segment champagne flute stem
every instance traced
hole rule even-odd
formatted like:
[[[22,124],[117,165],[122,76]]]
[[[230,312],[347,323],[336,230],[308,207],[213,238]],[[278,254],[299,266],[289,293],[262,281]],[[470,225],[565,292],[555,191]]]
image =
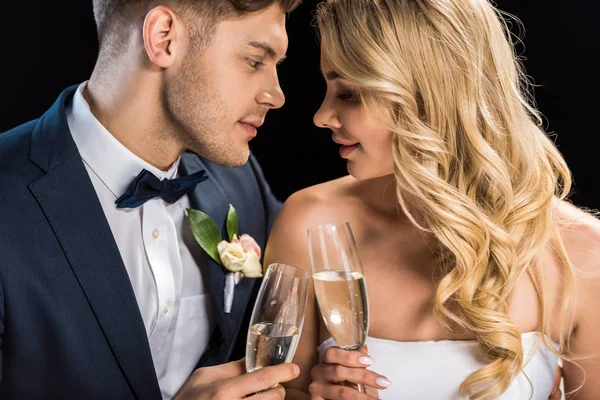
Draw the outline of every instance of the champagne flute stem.
[[[344,384],[344,386],[350,387],[356,390],[360,393],[366,393],[366,389],[364,385],[347,381],[345,381]]]

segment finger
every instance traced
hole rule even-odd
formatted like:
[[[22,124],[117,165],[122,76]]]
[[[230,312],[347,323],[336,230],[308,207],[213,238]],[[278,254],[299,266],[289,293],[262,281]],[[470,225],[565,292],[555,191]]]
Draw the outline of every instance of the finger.
[[[286,391],[282,386],[278,385],[277,387],[256,394],[245,398],[247,399],[256,400],[281,400],[285,399],[285,395]]]
[[[290,363],[286,363],[275,366],[265,367],[232,379],[230,383],[235,387],[237,392],[241,395],[247,395],[267,390],[280,383],[289,381],[295,379],[299,373],[299,368],[297,365]]]
[[[378,397],[373,397],[367,394],[358,392],[356,390],[346,386],[327,383],[319,382],[312,382],[309,387],[309,392],[311,396],[311,400],[323,398],[323,399],[334,400],[378,400]]]
[[[240,376],[245,374],[245,358],[240,360],[216,366],[199,368],[195,371],[193,375],[199,377],[203,382],[208,383],[221,380],[224,380]]]
[[[555,375],[555,381],[560,381],[564,375],[564,371],[562,367],[561,366],[557,366],[557,369]]]
[[[560,400],[562,397],[562,393],[560,387],[560,385],[562,377],[562,372],[563,372],[560,366],[558,366],[555,375],[555,377],[551,393],[549,397],[549,400]]]
[[[368,354],[368,347],[367,345],[363,345],[359,350],[361,353],[369,355]]]
[[[561,371],[562,373],[562,371],[559,365],[556,370],[555,374],[553,386],[553,390],[557,390],[559,387],[561,382],[562,376]]]
[[[329,347],[325,353],[324,362],[330,364],[339,364],[347,367],[364,368],[373,364],[372,358],[365,353],[358,351],[343,350],[337,347]]]
[[[391,386],[391,382],[386,377],[369,370],[362,368],[350,368],[340,365],[326,364],[313,368],[311,375],[314,381],[325,381],[331,383],[341,382],[346,381],[358,384],[361,384],[379,389],[385,389]]]
[[[369,387],[366,387],[366,393],[370,396],[377,398],[379,398],[378,392],[377,389]]]

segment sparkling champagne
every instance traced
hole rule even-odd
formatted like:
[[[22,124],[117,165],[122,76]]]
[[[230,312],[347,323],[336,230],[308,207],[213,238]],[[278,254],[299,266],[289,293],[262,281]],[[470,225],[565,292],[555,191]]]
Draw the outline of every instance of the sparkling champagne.
[[[291,362],[297,347],[300,336],[299,330],[296,326],[280,323],[263,323],[254,324],[248,332],[248,336],[246,356],[246,370],[249,372],[268,366],[276,365],[287,362]]]
[[[320,311],[329,332],[340,348],[347,349],[356,349],[364,344],[367,334],[369,318],[366,288],[363,274],[356,272],[333,270],[323,270],[313,275],[315,289]]]

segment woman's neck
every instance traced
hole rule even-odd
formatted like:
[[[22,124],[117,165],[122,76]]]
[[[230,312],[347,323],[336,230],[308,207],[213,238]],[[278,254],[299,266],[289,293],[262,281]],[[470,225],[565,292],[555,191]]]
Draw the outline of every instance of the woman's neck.
[[[387,219],[392,218],[396,219],[400,222],[408,221],[408,218],[400,205],[397,182],[395,176],[393,174],[362,181],[360,184],[360,195],[365,203],[374,213],[386,216]],[[415,217],[419,214],[419,203],[418,199],[408,193],[402,192],[404,203]]]

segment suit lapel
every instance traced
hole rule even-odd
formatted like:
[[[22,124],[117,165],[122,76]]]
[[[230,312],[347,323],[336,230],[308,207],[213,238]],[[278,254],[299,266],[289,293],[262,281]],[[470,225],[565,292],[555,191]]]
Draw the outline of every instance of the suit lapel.
[[[239,332],[248,328],[240,326],[242,322],[254,286],[258,280],[254,279],[243,278],[235,288],[232,308],[229,314],[224,313],[223,295],[225,283],[225,270],[207,255],[207,267],[206,272],[209,282],[209,290],[223,341],[219,353],[218,361],[222,363],[228,361],[233,350]],[[190,196],[190,201],[193,208],[203,211],[213,219],[225,237],[227,214],[230,202],[224,192],[200,158],[192,153],[186,153],[182,156],[181,165],[181,173],[187,175],[203,170],[207,172],[209,179],[199,184]]]
[[[38,121],[32,136],[31,159],[47,173],[29,187],[46,216],[91,307],[120,367],[137,399],[153,399],[161,397],[143,322],[131,284],[113,236],[92,184],[71,136],[65,116],[64,105],[76,89],[72,87],[63,92],[53,107]]]

